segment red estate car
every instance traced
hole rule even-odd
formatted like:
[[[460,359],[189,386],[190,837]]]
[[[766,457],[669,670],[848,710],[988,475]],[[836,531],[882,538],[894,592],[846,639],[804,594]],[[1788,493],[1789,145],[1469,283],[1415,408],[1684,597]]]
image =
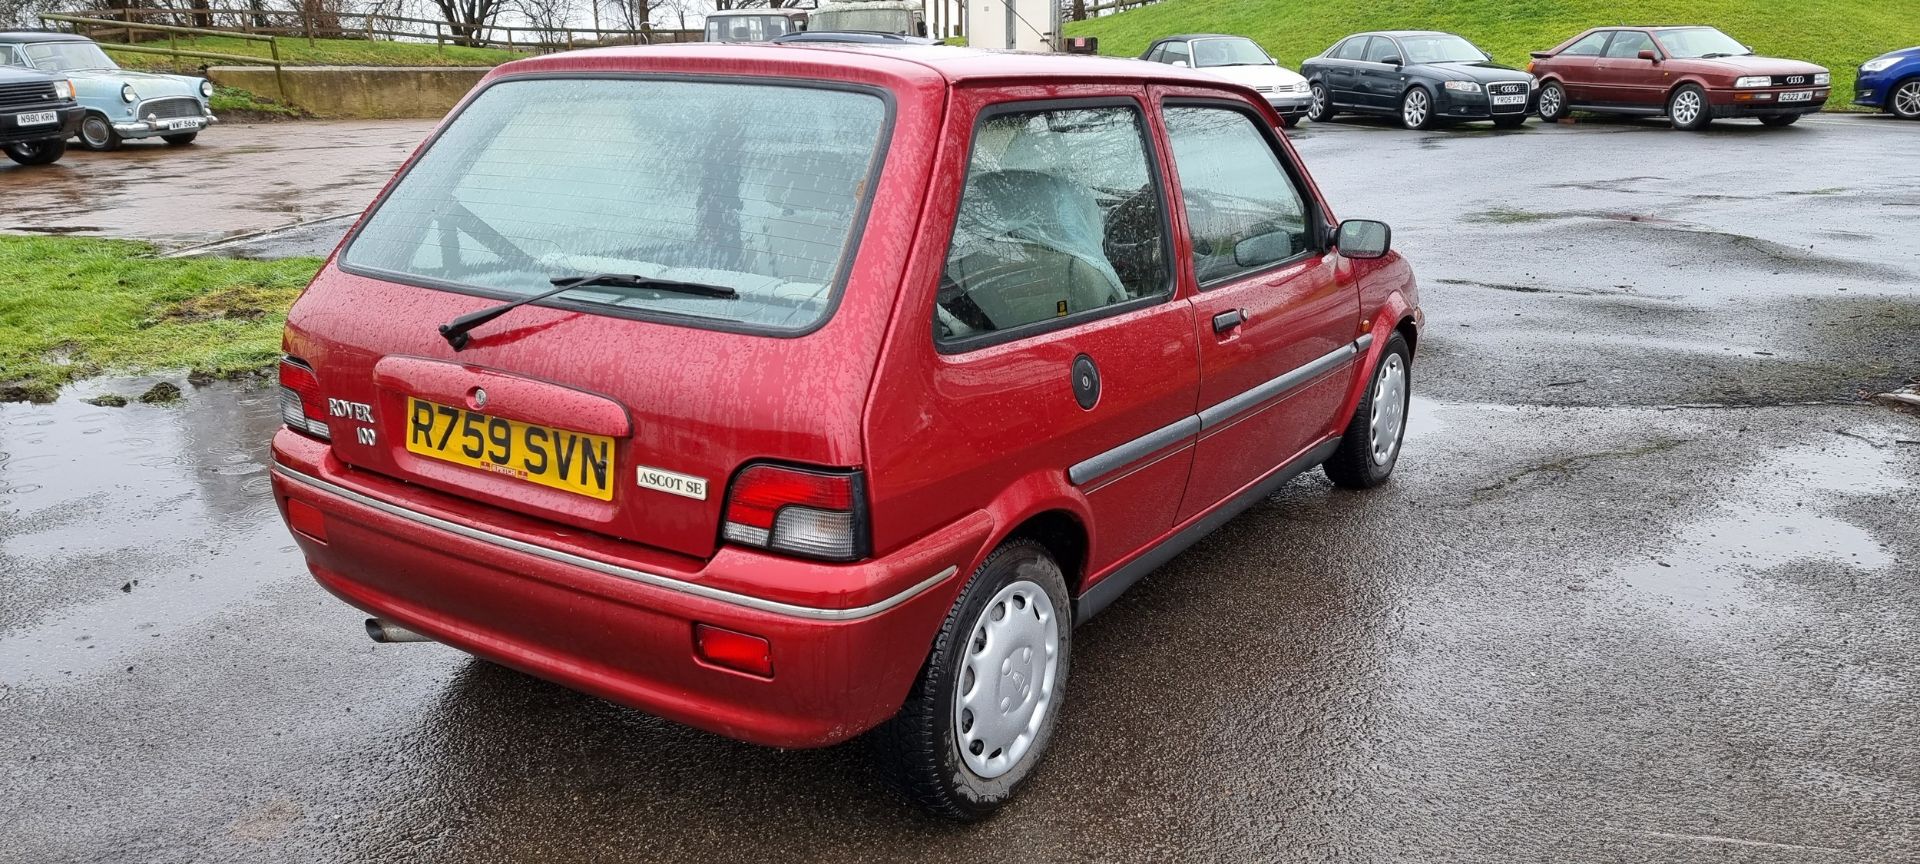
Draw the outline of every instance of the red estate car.
[[[369,614],[376,639],[427,637],[540,677],[722,735],[779,747],[829,746],[883,724],[904,788],[927,807],[961,819],[985,815],[1028,776],[1044,750],[1067,689],[1072,630],[1136,580],[1300,472],[1319,465],[1342,487],[1382,483],[1397,462],[1420,323],[1413,278],[1380,222],[1337,222],[1259,93],[1209,75],[1161,64],[1066,56],[995,55],[948,47],[678,45],[598,50],[523,60],[492,71],[392,181],[290,311],[281,374],[285,427],[273,438],[275,497],[319,583]]]
[[[1825,68],[1799,61],[1754,56],[1751,49],[1712,27],[1608,27],[1591,29],[1549,51],[1533,52],[1529,68],[1539,82],[1538,110],[1544,121],[1558,121],[1577,109],[1603,113],[1666,115],[1677,129],[1702,130],[1715,118],[1755,117],[1768,126],[1790,126],[1804,114],[1820,111],[1829,96],[1830,75]]]

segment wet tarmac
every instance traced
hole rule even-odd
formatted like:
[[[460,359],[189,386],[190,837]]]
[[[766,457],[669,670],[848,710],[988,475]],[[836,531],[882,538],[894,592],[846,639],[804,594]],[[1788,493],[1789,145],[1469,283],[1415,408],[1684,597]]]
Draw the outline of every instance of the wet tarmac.
[[[172,250],[271,231],[268,240],[222,248],[222,253],[279,257],[327,254],[355,215],[363,209],[434,125],[431,121],[321,121],[219,125],[202,133],[194,144],[177,148],[156,140],[129,141],[116,152],[92,153],[74,147],[54,166],[27,168],[0,161],[0,232],[116,237],[148,240]],[[332,235],[315,240],[307,225],[338,225]],[[283,231],[289,236],[283,244],[269,243]]]
[[[1023,797],[990,823],[962,828],[925,819],[892,798],[854,745],[823,751],[773,752],[697,733],[428,645],[373,645],[353,612],[313,585],[266,499],[264,441],[278,422],[269,394],[223,385],[192,389],[184,405],[97,409],[79,400],[103,388],[134,395],[149,381],[96,381],[50,405],[0,404],[0,813],[0,861],[1307,861],[1906,862],[1920,859],[1920,447],[1920,419],[1859,400],[1919,372],[1920,128],[1819,117],[1785,131],[1743,124],[1685,136],[1651,123],[1417,134],[1364,122],[1301,130],[1300,149],[1343,216],[1386,218],[1421,276],[1430,326],[1415,367],[1418,402],[1396,479],[1372,493],[1347,493],[1305,476],[1153,575],[1077,634],[1074,676],[1052,755]]]

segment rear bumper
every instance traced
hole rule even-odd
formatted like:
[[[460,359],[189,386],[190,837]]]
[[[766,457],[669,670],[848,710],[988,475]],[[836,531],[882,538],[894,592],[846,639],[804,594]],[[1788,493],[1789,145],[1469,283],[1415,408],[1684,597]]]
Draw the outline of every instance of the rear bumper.
[[[85,110],[76,105],[68,107],[46,106],[9,106],[0,110],[0,144],[9,144],[48,140],[63,140],[76,134]],[[18,126],[16,118],[22,114],[36,113],[54,110],[59,116],[57,124]]]
[[[1780,97],[1783,92],[1806,92],[1809,88],[1802,87],[1776,90],[1717,90],[1709,92],[1709,105],[1712,117],[1717,119],[1806,114],[1821,111],[1830,96],[1830,88],[1812,88],[1813,96],[1810,100],[1791,102],[1779,102]]]
[[[452,646],[572,688],[711,732],[759,744],[792,748],[825,746],[851,738],[894,715],[925,659],[927,649],[988,536],[991,518],[977,512],[883,559],[850,565],[889,585],[911,579],[907,587],[862,605],[802,605],[713,586],[750,580],[771,584],[818,578],[818,565],[728,548],[697,573],[670,576],[614,560],[559,551],[567,532],[555,530],[553,544],[532,543],[524,533],[504,531],[426,500],[390,494],[408,485],[363,475],[334,460],[325,446],[283,430],[275,442],[274,495],[284,517],[290,499],[315,508],[324,516],[324,539],[293,531],[317,582],[348,603]],[[692,629],[695,622],[758,636],[770,641],[773,675],[766,678],[709,665],[695,656]]]

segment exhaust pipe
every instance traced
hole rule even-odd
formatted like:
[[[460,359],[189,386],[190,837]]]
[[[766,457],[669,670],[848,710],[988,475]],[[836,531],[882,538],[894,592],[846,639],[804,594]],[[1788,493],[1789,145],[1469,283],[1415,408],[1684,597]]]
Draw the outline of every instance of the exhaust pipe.
[[[427,642],[433,641],[431,638],[405,628],[389,620],[378,618],[368,618],[365,622],[365,628],[368,635],[374,642],[385,643]]]

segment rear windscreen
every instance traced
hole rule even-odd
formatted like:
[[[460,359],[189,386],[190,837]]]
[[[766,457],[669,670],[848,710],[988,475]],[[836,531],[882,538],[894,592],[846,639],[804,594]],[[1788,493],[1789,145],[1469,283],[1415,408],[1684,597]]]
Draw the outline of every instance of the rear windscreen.
[[[818,323],[830,307],[874,170],[888,107],[870,93],[785,85],[637,79],[552,79],[503,81],[482,92],[454,119],[365,221],[340,258],[347,270],[510,297],[546,291],[554,279],[606,273],[726,288],[735,296],[719,297],[643,289],[581,288],[563,295],[566,299],[635,311],[760,329],[799,330]]]

